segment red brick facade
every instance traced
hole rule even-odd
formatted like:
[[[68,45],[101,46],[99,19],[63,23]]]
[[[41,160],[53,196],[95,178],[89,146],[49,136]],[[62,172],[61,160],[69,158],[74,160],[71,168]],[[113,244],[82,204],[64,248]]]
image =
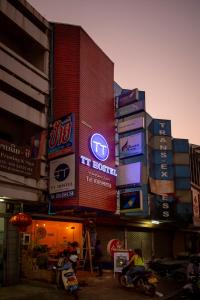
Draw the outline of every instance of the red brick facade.
[[[54,37],[54,97],[53,102],[54,118],[57,119],[66,114],[73,112],[75,113],[75,142],[76,164],[76,199],[61,200],[65,206],[74,205],[110,211],[114,212],[116,207],[115,177],[98,170],[93,169],[80,163],[80,156],[84,155],[92,160],[96,160],[90,151],[89,146],[89,140],[92,134],[97,132],[103,135],[107,141],[110,149],[110,153],[109,158],[103,163],[111,168],[115,168],[115,161],[114,124],[113,77],[114,66],[110,60],[85,32],[80,27],[60,24],[55,24]],[[94,179],[98,179],[102,181],[98,185]],[[88,182],[88,177],[93,178],[91,182]],[[101,184],[108,183],[109,187]],[[57,204],[62,204],[59,200]]]

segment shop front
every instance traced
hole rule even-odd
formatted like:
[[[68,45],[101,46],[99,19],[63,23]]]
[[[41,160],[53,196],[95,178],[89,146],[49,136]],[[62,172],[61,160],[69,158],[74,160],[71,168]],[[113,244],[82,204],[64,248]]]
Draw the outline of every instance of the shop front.
[[[53,266],[57,265],[57,261],[62,254],[64,250],[72,251],[75,248],[77,252],[80,259],[81,259],[83,255],[83,251],[82,224],[80,223],[69,222],[41,219],[33,220],[32,224],[28,227],[25,233],[22,233],[21,245],[22,247],[22,267],[21,265],[22,277],[30,279],[36,279],[43,280],[49,282],[55,282],[55,273],[53,270]]]

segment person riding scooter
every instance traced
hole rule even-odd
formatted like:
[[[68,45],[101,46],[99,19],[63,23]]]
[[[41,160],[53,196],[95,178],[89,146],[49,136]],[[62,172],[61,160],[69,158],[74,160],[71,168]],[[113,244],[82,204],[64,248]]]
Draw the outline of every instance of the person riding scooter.
[[[128,270],[126,274],[127,278],[127,282],[130,286],[131,285],[133,281],[133,277],[139,272],[145,272],[144,259],[142,255],[142,250],[138,248],[134,250],[134,253],[127,265],[127,268]]]

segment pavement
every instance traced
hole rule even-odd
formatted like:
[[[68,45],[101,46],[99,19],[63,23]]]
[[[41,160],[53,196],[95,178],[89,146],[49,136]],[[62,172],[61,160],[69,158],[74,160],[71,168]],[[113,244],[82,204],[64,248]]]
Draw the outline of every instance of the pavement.
[[[120,287],[118,281],[117,277],[111,272],[104,272],[104,275],[101,277],[97,277],[89,272],[82,271],[82,272],[79,271],[77,275],[80,285],[80,289],[78,292],[79,300],[124,300],[122,299],[131,300],[142,300],[159,299],[158,295],[154,297],[149,297],[145,295],[140,291],[137,291],[132,288],[124,288]],[[23,278],[19,284],[12,286],[0,287],[0,299],[3,300],[56,300],[73,299],[73,296],[68,295],[66,291],[61,289],[57,289],[56,285],[54,284],[45,283],[40,281],[31,281]],[[166,282],[161,281],[158,285],[158,290],[165,295],[174,289],[178,288],[175,282],[167,280]]]

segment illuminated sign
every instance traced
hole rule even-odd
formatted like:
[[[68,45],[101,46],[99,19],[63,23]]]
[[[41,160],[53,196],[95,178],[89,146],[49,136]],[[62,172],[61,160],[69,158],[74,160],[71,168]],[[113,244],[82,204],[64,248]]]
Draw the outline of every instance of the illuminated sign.
[[[92,160],[82,155],[81,155],[80,159],[81,164],[87,165],[87,166],[92,168],[114,176],[117,176],[116,170],[99,162]]]
[[[120,147],[120,157],[125,157],[142,154],[143,152],[143,135],[141,132],[139,133],[121,138],[120,139],[119,145]]]
[[[140,190],[136,191],[124,193],[121,193],[120,196],[120,211],[127,212],[131,211],[142,210],[143,209],[142,200],[142,191],[138,191]]]
[[[107,160],[107,159],[109,155],[109,148],[107,143],[105,139],[101,134],[96,133],[94,134],[93,134],[90,140],[90,147],[93,154],[98,160],[103,161]]]
[[[125,165],[122,165],[118,167],[118,173],[117,182],[117,186],[136,185],[140,185],[141,183],[141,170],[142,166],[141,162],[138,162],[129,164]]]

